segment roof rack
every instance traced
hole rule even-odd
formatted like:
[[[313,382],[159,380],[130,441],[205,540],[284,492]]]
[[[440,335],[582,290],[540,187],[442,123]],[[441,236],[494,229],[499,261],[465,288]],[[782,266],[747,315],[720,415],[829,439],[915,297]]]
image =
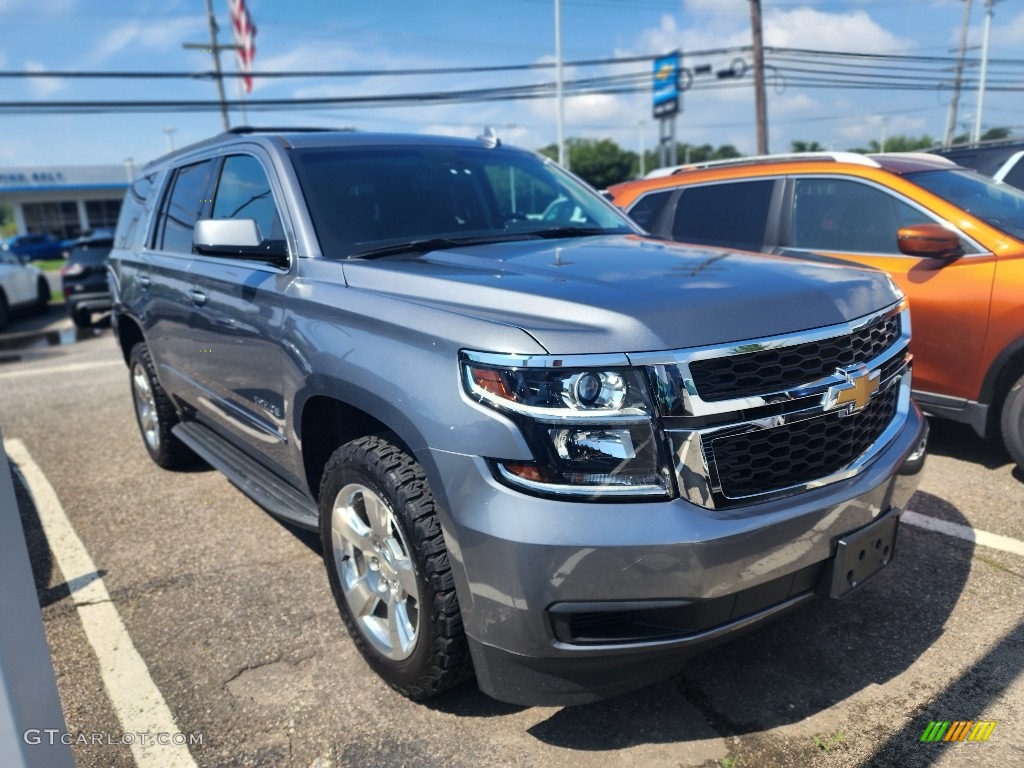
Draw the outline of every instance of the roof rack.
[[[773,162],[819,162],[824,161],[848,163],[871,167],[881,167],[877,162],[865,155],[854,152],[802,152],[752,156],[709,161],[675,166],[657,169],[646,175],[645,178],[655,178],[667,176],[686,171],[691,171],[717,167],[732,166],[754,165]]]
[[[312,132],[352,132],[356,129],[352,126],[344,126],[339,128],[302,126],[298,127],[277,127],[255,126],[246,125],[244,126],[237,126],[229,129],[225,132],[232,134],[243,135],[257,133],[289,133]]]

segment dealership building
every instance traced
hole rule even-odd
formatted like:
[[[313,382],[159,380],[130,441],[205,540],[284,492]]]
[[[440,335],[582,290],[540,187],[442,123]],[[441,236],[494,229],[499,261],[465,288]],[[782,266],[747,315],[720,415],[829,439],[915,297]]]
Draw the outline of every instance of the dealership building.
[[[0,205],[12,209],[17,234],[49,234],[59,239],[73,239],[87,230],[114,229],[132,169],[126,165],[115,165],[0,168]]]

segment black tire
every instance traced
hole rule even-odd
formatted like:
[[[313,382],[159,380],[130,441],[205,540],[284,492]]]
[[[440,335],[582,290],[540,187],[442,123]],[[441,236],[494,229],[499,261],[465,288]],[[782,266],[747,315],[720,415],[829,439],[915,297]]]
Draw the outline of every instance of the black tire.
[[[74,325],[79,328],[87,328],[92,326],[91,313],[76,307],[71,309],[70,314],[71,319]]]
[[[6,329],[10,318],[9,308],[6,297],[2,291],[0,291],[0,331]]]
[[[1011,387],[1003,403],[1000,421],[1001,432],[1005,446],[1014,462],[1024,471],[1024,374]]]
[[[321,488],[320,515],[323,553],[332,590],[344,622],[354,642],[369,666],[395,690],[413,700],[423,700],[448,690],[471,676],[471,665],[449,559],[430,489],[421,467],[398,444],[394,436],[385,434],[357,439],[336,450],[325,466]],[[390,628],[402,625],[404,635]],[[355,611],[349,599],[364,609]]]
[[[46,313],[51,296],[49,284],[45,276],[39,276],[37,283],[37,298],[35,306],[36,311],[40,313]]]
[[[153,461],[162,468],[171,469],[193,463],[196,459],[195,454],[171,433],[171,429],[179,420],[173,404],[156,377],[155,370],[147,345],[140,342],[132,347],[129,357],[130,381],[136,418],[144,444]]]

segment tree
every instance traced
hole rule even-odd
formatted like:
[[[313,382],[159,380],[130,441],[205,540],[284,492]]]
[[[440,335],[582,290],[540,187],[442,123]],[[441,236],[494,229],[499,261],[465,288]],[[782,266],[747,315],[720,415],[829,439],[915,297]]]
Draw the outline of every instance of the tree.
[[[604,189],[611,185],[627,180],[633,176],[638,165],[638,157],[636,153],[622,149],[617,143],[610,139],[569,138],[566,142],[567,157],[572,171],[597,189]],[[557,159],[557,146],[552,144],[538,150],[543,154],[553,159]]]
[[[926,134],[916,138],[900,135],[889,137],[885,140],[884,149],[877,140],[870,140],[867,148],[852,148],[848,151],[865,154],[884,152],[911,152],[936,146],[936,141]]]
[[[818,152],[825,151],[825,147],[816,141],[809,141],[793,140],[791,143],[791,151],[795,153],[810,152]]]
[[[0,205],[0,237],[6,237],[15,234],[15,226],[13,210],[9,205]]]
[[[717,160],[742,157],[742,153],[733,145],[727,144],[715,148],[711,144],[693,145],[686,143],[677,143],[677,162],[681,164],[702,163]],[[658,152],[653,150],[645,153],[645,167],[649,171],[659,167]],[[639,169],[636,167],[634,175],[638,175]]]

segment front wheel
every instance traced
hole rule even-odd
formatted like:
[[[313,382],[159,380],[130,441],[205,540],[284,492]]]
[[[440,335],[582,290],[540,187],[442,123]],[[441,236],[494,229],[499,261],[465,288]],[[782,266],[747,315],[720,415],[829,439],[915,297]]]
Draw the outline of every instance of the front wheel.
[[[458,684],[470,674],[470,661],[448,556],[429,485],[419,464],[400,448],[392,435],[360,437],[338,449],[327,462],[321,487],[320,514],[323,551],[331,587],[343,620],[359,651],[373,670],[400,693],[414,700],[426,699]]]
[[[1003,440],[1007,450],[1018,467],[1024,470],[1024,374],[1011,387],[1003,403],[1001,413],[1000,426]]]

